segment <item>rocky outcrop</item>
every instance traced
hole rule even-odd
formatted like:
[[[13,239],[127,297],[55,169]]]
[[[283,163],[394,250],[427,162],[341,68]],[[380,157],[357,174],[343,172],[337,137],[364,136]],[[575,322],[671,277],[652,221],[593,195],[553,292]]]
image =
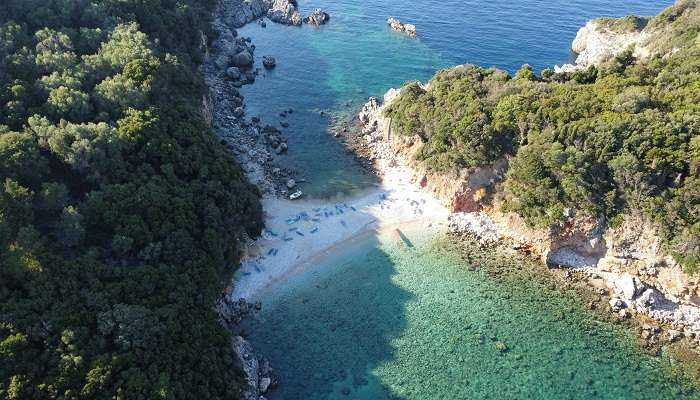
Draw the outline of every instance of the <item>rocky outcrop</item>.
[[[411,24],[405,24],[394,18],[391,17],[387,19],[387,23],[392,30],[403,33],[411,37],[416,37],[417,33],[415,25]]]
[[[248,23],[263,17],[267,15],[268,10],[272,7],[272,0],[221,0],[220,7],[218,14],[223,21],[229,26],[235,28],[241,27]]]
[[[567,64],[555,67],[555,72],[570,72],[594,65],[598,65],[615,57],[630,48],[634,48],[633,56],[641,59],[647,58],[651,51],[645,46],[652,35],[651,29],[643,28],[641,23],[636,29],[621,30],[612,28],[607,19],[595,19],[590,21],[578,31],[571,48],[577,56],[574,64]]]
[[[304,18],[304,23],[317,26],[323,25],[327,23],[330,19],[330,15],[326,12],[321,9],[317,8],[312,12],[312,14]]]
[[[263,395],[273,386],[277,384],[271,376],[273,371],[270,365],[269,361],[255,354],[252,345],[241,336],[233,336],[231,345],[233,350],[237,357],[238,361],[244,372],[246,377],[245,387],[242,390],[240,399],[245,400],[264,400]]]
[[[202,114],[204,119],[208,126],[211,126],[213,122],[213,105],[212,100],[210,94],[204,94],[202,101]]]
[[[326,12],[317,8],[308,17],[303,18],[299,12],[296,0],[221,0],[219,14],[228,27],[239,28],[253,21],[258,20],[261,26],[265,27],[266,25],[262,18],[267,17],[272,21],[278,23],[295,26],[299,26],[303,23],[317,26],[325,24],[330,20],[330,15]]]
[[[297,10],[297,4],[295,0],[274,0],[271,6],[267,12],[267,17],[271,20],[278,23],[289,25],[300,26],[303,22],[300,14]]]
[[[492,166],[467,173],[435,174],[425,170],[414,162],[414,155],[423,144],[419,136],[401,137],[392,134],[391,121],[383,116],[384,107],[392,102],[400,92],[391,88],[384,97],[383,105],[375,98],[370,98],[360,113],[361,136],[357,140],[366,153],[366,157],[378,165],[407,165],[411,167],[416,185],[431,193],[453,212],[448,225],[455,231],[468,232],[485,245],[501,240],[508,240],[514,248],[526,250],[538,256],[547,264],[578,269],[593,279],[601,279],[613,294],[611,309],[623,318],[639,312],[671,327],[676,340],[681,335],[694,339],[700,339],[700,284],[686,275],[673,259],[662,252],[660,239],[653,223],[639,216],[628,216],[621,226],[609,229],[603,221],[578,215],[572,210],[566,210],[566,222],[548,229],[535,229],[528,226],[521,217],[514,213],[502,212],[497,201],[492,200],[490,195],[495,189],[495,184],[503,180],[508,164],[507,160],[500,160]]]
[[[645,40],[650,34],[644,30],[619,31],[608,28],[601,20],[594,20],[587,23],[584,27],[579,30],[575,39],[572,44],[572,49],[577,55],[576,64],[585,67],[592,65],[597,65],[608,60],[634,45],[635,48],[634,53],[636,57],[644,58],[648,55],[648,51],[644,47]]]
[[[263,64],[264,68],[269,69],[273,69],[276,65],[276,60],[274,57],[270,56],[264,56],[263,59]]]

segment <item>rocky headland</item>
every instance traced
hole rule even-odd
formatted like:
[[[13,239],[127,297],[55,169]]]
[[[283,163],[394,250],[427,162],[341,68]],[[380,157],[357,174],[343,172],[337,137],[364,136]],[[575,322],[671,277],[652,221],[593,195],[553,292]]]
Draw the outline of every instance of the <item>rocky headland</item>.
[[[431,172],[415,161],[415,155],[424,143],[420,136],[400,136],[392,132],[391,120],[384,116],[383,111],[400,94],[400,90],[390,89],[381,101],[371,97],[359,114],[360,129],[355,140],[349,140],[358,154],[372,162],[380,175],[383,166],[401,164],[410,168],[413,183],[438,199],[452,214],[449,219],[450,229],[459,234],[467,234],[486,246],[496,243],[508,243],[511,247],[533,254],[552,268],[566,267],[586,277],[589,284],[600,288],[609,301],[606,307],[621,319],[637,316],[644,321],[655,321],[663,330],[652,329],[642,336],[650,345],[665,341],[674,341],[684,337],[696,347],[700,341],[700,287],[696,279],[686,274],[673,258],[661,251],[661,239],[653,223],[638,215],[628,215],[623,224],[609,229],[602,221],[579,217],[571,210],[566,223],[543,230],[529,227],[519,215],[501,210],[500,205],[488,195],[505,176],[509,160],[504,158],[487,168],[443,174]]]
[[[575,55],[574,63],[554,67],[555,72],[573,72],[603,63],[630,50],[636,59],[645,60],[655,54],[661,54],[666,55],[677,51],[679,43],[674,43],[671,38],[678,37],[677,32],[672,32],[673,28],[669,23],[663,23],[652,17],[627,16],[622,18],[597,18],[590,21],[584,26],[578,30],[577,34],[571,45],[571,49]],[[694,0],[689,0],[684,2],[679,2],[677,9],[680,13],[685,7],[689,7]],[[668,15],[668,19],[673,20],[673,15]]]

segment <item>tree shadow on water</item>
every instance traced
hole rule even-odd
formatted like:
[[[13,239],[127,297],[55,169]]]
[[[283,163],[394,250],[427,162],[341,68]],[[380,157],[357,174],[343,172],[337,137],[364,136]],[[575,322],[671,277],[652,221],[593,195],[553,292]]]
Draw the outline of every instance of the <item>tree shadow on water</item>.
[[[245,328],[257,350],[269,357],[280,383],[279,388],[268,396],[272,400],[311,399],[399,399],[373,372],[378,365],[394,360],[394,348],[390,342],[406,329],[406,303],[412,299],[412,294],[394,284],[391,277],[397,272],[391,259],[379,246],[378,240],[373,237],[341,251],[331,259],[315,265],[281,289],[285,292],[265,307],[260,315],[246,323]]]

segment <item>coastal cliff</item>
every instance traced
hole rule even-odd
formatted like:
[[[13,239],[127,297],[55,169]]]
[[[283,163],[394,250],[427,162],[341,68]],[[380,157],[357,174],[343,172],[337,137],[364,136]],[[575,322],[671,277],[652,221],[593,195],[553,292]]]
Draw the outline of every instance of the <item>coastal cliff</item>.
[[[685,271],[675,257],[658,221],[639,209],[629,208],[612,222],[603,216],[572,207],[552,207],[541,214],[545,219],[554,215],[556,221],[543,228],[512,209],[514,201],[506,182],[513,173],[513,162],[520,162],[512,151],[529,151],[537,145],[529,132],[539,133],[531,119],[533,114],[523,113],[523,120],[513,124],[514,145],[505,145],[500,153],[490,154],[490,162],[474,166],[440,170],[433,161],[457,151],[441,144],[437,157],[433,136],[450,112],[449,107],[433,111],[415,106],[423,95],[430,107],[444,101],[445,91],[454,90],[450,80],[480,74],[474,85],[492,93],[515,92],[513,85],[521,85],[537,93],[547,93],[556,82],[567,79],[566,75],[556,76],[550,81],[537,82],[526,67],[519,71],[512,83],[501,73],[468,66],[459,66],[442,72],[427,85],[411,84],[401,90],[390,90],[381,103],[373,98],[365,105],[359,116],[362,131],[358,141],[359,152],[369,159],[404,163],[412,169],[414,183],[435,196],[452,212],[451,225],[457,231],[468,231],[483,241],[508,240],[514,247],[532,252],[549,265],[570,267],[582,272],[598,285],[604,285],[611,296],[610,309],[624,319],[634,314],[648,316],[667,326],[669,338],[674,340],[683,335],[692,340],[700,338],[700,287],[695,276]],[[666,36],[679,26],[659,24],[660,19],[675,21],[681,15],[691,21],[696,3],[681,2],[652,20],[644,20],[654,33],[631,32],[610,40],[598,28],[602,20],[593,21],[583,29],[574,45],[582,53],[581,64],[601,68],[616,68],[600,62],[612,56],[603,48],[616,43],[644,43],[637,50],[636,64],[644,62],[650,54],[645,49],[667,49],[668,54],[675,54],[676,36]],[[497,104],[490,122],[497,118],[511,121],[508,113],[499,113],[501,104]],[[527,95],[517,95],[502,102],[511,105],[515,100],[527,106]],[[440,140],[462,145],[466,139],[440,136]],[[492,132],[506,124],[498,121],[482,131]],[[494,95],[487,96],[481,107],[488,107]],[[681,244],[686,248],[694,240],[692,235]],[[693,208],[693,199],[689,198],[683,207]],[[560,172],[562,183],[567,180],[566,172]],[[570,87],[579,83],[572,82],[561,87]],[[413,133],[406,133],[406,126],[411,127]],[[479,146],[484,147],[482,132]],[[684,175],[678,174],[675,179],[679,181]],[[544,154],[554,151],[543,149]]]
[[[570,49],[576,54],[574,63],[555,67],[555,72],[573,72],[577,70],[599,65],[621,55],[626,51],[631,51],[634,57],[641,60],[646,60],[656,55],[667,55],[677,51],[682,46],[683,34],[679,35],[678,27],[673,25],[674,21],[687,10],[697,5],[697,0],[684,0],[678,2],[671,8],[654,17],[627,16],[622,18],[597,18],[590,21],[578,31]]]

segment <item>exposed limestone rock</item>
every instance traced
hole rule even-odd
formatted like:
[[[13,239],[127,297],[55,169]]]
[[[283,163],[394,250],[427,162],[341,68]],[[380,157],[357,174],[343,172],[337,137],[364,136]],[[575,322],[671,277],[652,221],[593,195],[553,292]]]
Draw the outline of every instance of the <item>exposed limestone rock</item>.
[[[605,27],[599,20],[594,20],[589,22],[579,30],[575,39],[572,44],[572,50],[579,55],[576,60],[576,64],[582,67],[599,64],[609,59],[635,45],[635,56],[642,58],[647,56],[648,52],[643,45],[648,35],[645,30],[636,30],[628,32],[622,32],[614,31]]]
[[[295,0],[274,0],[270,8],[267,12],[267,17],[274,22],[290,25],[298,26],[302,24],[302,18],[300,14],[297,10],[297,4]]]
[[[603,19],[595,19],[588,22],[584,27],[580,28],[572,44],[572,50],[578,55],[574,64],[566,64],[562,66],[555,66],[555,73],[571,72],[594,65],[598,65],[613,58],[634,46],[633,56],[641,59],[649,57],[650,52],[646,45],[653,32],[642,25],[637,29],[622,31],[611,29]]]
[[[416,27],[412,24],[405,24],[394,18],[392,17],[387,19],[387,23],[392,30],[399,32],[404,33],[409,36],[414,37],[417,35]]]
[[[487,245],[494,244],[501,239],[497,226],[493,222],[484,212],[475,212],[473,213],[454,213],[449,218],[449,223],[448,227],[455,232],[467,232],[473,234],[483,244]]]
[[[312,14],[304,18],[304,23],[312,25],[319,26],[327,23],[330,19],[330,15],[326,12],[319,8],[315,8]]]

